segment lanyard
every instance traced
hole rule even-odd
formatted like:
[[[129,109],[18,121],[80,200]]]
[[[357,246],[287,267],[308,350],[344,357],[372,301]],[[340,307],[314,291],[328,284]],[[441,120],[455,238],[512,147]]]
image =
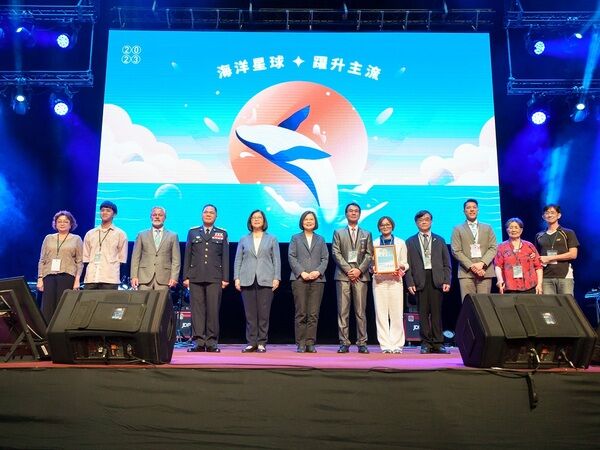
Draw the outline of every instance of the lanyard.
[[[552,235],[553,238],[551,242],[551,249],[554,250],[555,242],[556,244],[557,237],[560,231],[560,230],[557,229]]]
[[[521,264],[519,258],[520,252],[523,246],[523,243],[520,239],[519,244],[519,246],[516,250],[514,247],[511,242],[511,248],[513,253],[515,257],[516,262],[515,266],[520,266]]]
[[[111,228],[109,228],[102,239],[100,239],[101,234],[101,230],[99,228],[98,233],[99,249],[101,252],[102,246],[102,245],[104,241],[107,237],[109,233],[111,230]]]
[[[67,233],[67,234],[61,243],[59,239],[59,234],[57,234],[57,249],[56,254],[57,252],[57,257],[58,257],[60,249],[67,239],[69,235],[69,233]]]

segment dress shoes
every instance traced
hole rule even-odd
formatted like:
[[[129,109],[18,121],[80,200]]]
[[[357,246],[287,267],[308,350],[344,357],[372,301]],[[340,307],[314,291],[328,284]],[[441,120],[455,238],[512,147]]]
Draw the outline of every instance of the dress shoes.
[[[358,348],[358,353],[364,354],[368,354],[370,353],[368,347],[365,345],[360,345]]]
[[[422,344],[420,351],[421,354],[426,354],[431,353],[431,350],[429,346],[423,345]]]
[[[206,347],[202,345],[200,345],[194,344],[192,347],[187,349],[187,352],[204,352],[206,351]]]
[[[314,345],[307,345],[306,348],[306,352],[309,353],[317,353],[317,351]]]
[[[266,346],[261,344],[259,344],[256,351],[260,353],[265,353],[266,351]]]
[[[337,353],[348,353],[349,351],[349,346],[343,344],[338,348]]]
[[[434,348],[432,352],[434,353],[443,354],[448,354],[450,353],[448,349],[443,345],[439,345]]]
[[[381,353],[386,354],[390,354],[394,352],[391,350],[385,349],[381,351],[383,352]]]
[[[391,350],[391,353],[395,354],[399,354],[403,353],[403,349],[401,348],[398,348]]]
[[[252,345],[247,345],[243,350],[242,348],[242,353],[248,353],[255,352],[257,351],[257,347]]]
[[[296,352],[299,353],[305,353],[307,350],[305,346],[303,345],[298,345],[297,348]]]
[[[207,346],[206,348],[206,352],[216,353],[220,353],[220,348],[216,345],[212,346]]]

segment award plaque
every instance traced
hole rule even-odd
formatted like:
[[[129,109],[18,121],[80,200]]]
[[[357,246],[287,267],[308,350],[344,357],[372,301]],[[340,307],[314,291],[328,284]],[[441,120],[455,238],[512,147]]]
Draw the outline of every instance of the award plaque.
[[[385,245],[383,246],[374,247],[374,264],[376,273],[380,274],[391,273],[395,272],[397,269],[397,263],[395,247],[394,245]]]

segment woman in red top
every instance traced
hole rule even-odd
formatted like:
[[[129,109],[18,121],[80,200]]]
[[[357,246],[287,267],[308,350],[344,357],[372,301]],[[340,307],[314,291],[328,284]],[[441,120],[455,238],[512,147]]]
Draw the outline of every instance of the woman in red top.
[[[496,256],[494,260],[497,283],[500,293],[514,293],[512,292],[542,294],[542,285],[543,271],[540,256],[534,245],[527,241],[521,239],[523,228],[523,223],[521,219],[517,218],[510,218],[505,225],[509,239],[498,245]]]

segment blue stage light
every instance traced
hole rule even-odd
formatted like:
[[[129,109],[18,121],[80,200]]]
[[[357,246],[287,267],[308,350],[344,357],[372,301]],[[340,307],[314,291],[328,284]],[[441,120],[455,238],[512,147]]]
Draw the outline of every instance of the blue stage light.
[[[50,106],[52,110],[56,115],[61,116],[65,116],[71,112],[73,106],[72,101],[72,96],[67,90],[63,93],[52,93],[50,96]]]
[[[527,105],[527,116],[529,121],[533,124],[538,126],[544,124],[549,119],[550,115],[550,110],[548,104],[542,99],[532,96]]]
[[[525,39],[525,44],[528,52],[532,55],[537,56],[541,55],[547,50],[547,46],[546,41],[543,36],[538,33],[528,32]]]
[[[578,99],[575,103],[571,111],[570,116],[573,122],[581,122],[588,117],[589,110],[586,103],[585,99]]]
[[[534,42],[533,47],[533,52],[535,55],[539,55],[543,54],[546,48],[544,41],[538,40]]]
[[[56,39],[57,45],[61,48],[65,49],[68,48],[71,42],[71,39],[68,33],[60,33]]]
[[[68,31],[62,32],[56,37],[56,42],[59,48],[66,49],[73,48],[77,41],[77,29],[73,29],[72,31]]]
[[[19,42],[28,47],[33,47],[35,44],[34,27],[31,25],[19,25],[15,30],[14,35],[14,39]]]
[[[15,94],[12,99],[11,106],[14,112],[19,115],[25,115],[30,107],[30,102],[28,97],[20,88]]]

